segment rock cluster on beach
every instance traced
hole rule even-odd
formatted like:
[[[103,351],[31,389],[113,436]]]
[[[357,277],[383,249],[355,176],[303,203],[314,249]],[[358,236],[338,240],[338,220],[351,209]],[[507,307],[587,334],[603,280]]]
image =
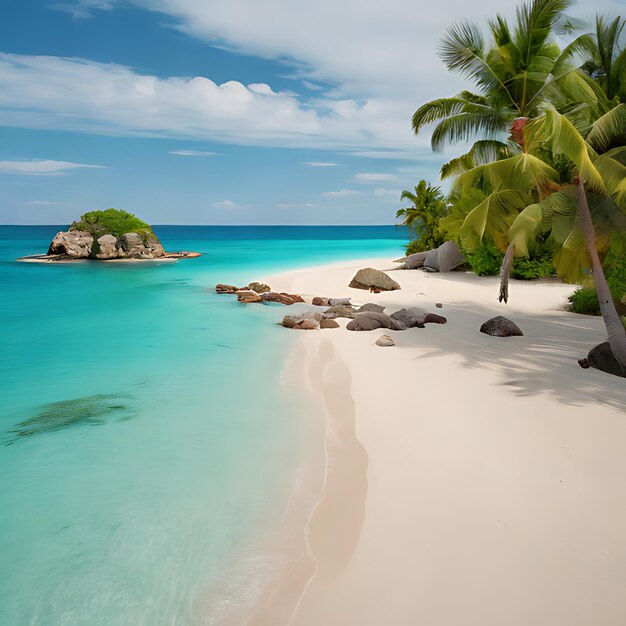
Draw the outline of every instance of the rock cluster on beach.
[[[413,327],[422,328],[429,323],[446,324],[446,318],[440,315],[415,308],[403,308],[389,315],[385,313],[385,307],[375,303],[366,303],[358,308],[352,305],[349,298],[336,299],[320,297],[316,297],[311,301],[317,306],[328,306],[322,313],[309,311],[296,315],[288,315],[283,318],[282,325],[288,328],[311,330],[319,328],[336,328],[340,325],[335,321],[338,317],[350,320],[346,325],[346,329],[352,331],[369,331],[381,328],[397,331],[401,331]]]
[[[217,284],[215,288],[217,293],[236,295],[239,302],[246,303],[265,303],[274,302],[286,305],[291,305],[304,302],[304,300],[300,295],[281,292],[275,292],[266,284],[257,282],[253,282],[243,287],[239,287],[226,284]]]

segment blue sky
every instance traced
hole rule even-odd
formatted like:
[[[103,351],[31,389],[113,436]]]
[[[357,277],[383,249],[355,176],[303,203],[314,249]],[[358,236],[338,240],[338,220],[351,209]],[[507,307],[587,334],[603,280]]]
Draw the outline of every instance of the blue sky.
[[[0,223],[66,223],[87,210],[110,207],[125,208],[154,223],[221,224],[392,224],[401,191],[423,178],[436,182],[439,166],[455,152],[432,155],[427,136],[415,138],[410,132],[410,116],[418,105],[431,98],[454,94],[463,83],[446,72],[436,55],[436,45],[448,25],[468,10],[464,0],[446,0],[436,4],[415,0],[390,0],[386,4],[364,0],[227,0],[21,0],[0,6]],[[510,14],[516,3],[512,0],[486,0],[468,16],[482,22],[497,10]],[[600,0],[592,9],[618,13],[624,1]]]

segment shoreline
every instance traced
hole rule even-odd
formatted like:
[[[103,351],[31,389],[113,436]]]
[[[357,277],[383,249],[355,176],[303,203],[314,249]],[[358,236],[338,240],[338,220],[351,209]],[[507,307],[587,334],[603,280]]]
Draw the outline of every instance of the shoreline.
[[[626,500],[619,479],[626,469],[619,443],[626,434],[626,393],[620,378],[578,367],[577,359],[606,337],[601,319],[563,311],[564,299],[576,287],[552,281],[512,281],[509,305],[497,304],[497,279],[465,273],[427,274],[417,270],[395,270],[390,275],[402,285],[401,291],[374,294],[346,287],[358,267],[393,268],[392,260],[379,258],[342,262],[285,272],[264,279],[273,289],[313,297],[352,297],[354,303],[377,302],[392,310],[415,305],[447,316],[447,325],[402,331],[348,332],[345,328],[311,332],[301,331],[292,349],[301,361],[300,379],[323,400],[326,423],[324,484],[304,529],[306,554],[295,555],[282,580],[246,624],[309,626],[329,623],[377,626],[393,616],[394,624],[473,624],[485,626],[568,623],[581,626],[593,620],[616,626],[626,620],[626,607],[621,600],[619,565],[626,560]],[[524,330],[524,337],[496,338],[478,334],[479,323],[495,315],[509,316]],[[388,332],[397,343],[391,349],[374,346],[375,339]]]

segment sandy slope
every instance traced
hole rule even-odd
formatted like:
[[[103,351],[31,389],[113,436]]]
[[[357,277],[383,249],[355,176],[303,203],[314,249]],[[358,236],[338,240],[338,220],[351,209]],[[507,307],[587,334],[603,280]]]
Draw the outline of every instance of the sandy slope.
[[[373,294],[346,287],[357,267],[391,268],[392,262],[381,259],[288,273],[267,279],[274,289],[313,296],[352,297],[354,302],[372,301],[386,305],[389,313],[404,306],[418,306],[447,316],[448,324],[404,331],[349,332],[344,329],[298,332],[298,352],[305,361],[309,387],[325,403],[328,419],[325,491],[308,524],[308,548],[302,580],[286,578],[280,616],[270,601],[252,623],[277,625],[287,621],[295,626],[561,626],[626,624],[626,380],[578,367],[577,359],[606,337],[601,320],[562,311],[571,287],[555,283],[512,283],[510,304],[497,304],[497,280],[465,274],[427,275],[420,271],[395,271],[392,275],[403,287],[398,292]],[[493,338],[477,332],[482,322],[496,314],[506,314],[523,329],[525,337]],[[397,346],[383,349],[373,343],[382,333],[392,334]],[[285,604],[285,589],[292,589],[292,603]],[[288,310],[277,308],[277,319]]]

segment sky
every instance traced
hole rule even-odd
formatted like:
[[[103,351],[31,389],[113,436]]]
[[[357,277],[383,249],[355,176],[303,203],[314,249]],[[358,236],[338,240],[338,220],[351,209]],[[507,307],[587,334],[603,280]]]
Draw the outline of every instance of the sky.
[[[513,16],[516,0],[483,0],[470,6],[465,0],[187,0],[15,0],[0,4],[0,224],[67,224],[85,211],[112,207],[125,209],[154,224],[392,224],[402,190],[412,188],[422,178],[437,185],[440,165],[461,151],[459,145],[433,154],[427,132],[414,137],[409,123],[414,110],[429,99],[455,95],[466,83],[446,70],[437,55],[437,47],[448,26],[465,17],[483,25],[497,12]],[[597,10],[615,15],[626,12],[626,0],[583,1],[572,8],[572,15],[589,19]]]

